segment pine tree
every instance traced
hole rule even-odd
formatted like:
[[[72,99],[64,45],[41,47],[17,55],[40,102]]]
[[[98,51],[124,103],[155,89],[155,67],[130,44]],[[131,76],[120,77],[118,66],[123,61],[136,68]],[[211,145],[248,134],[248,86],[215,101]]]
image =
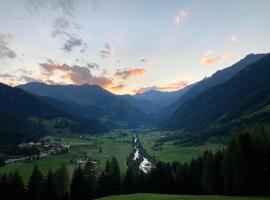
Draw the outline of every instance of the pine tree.
[[[133,174],[133,170],[130,166],[127,170],[126,174],[123,181],[123,193],[126,194],[130,194],[135,192],[135,186],[136,188],[135,181],[135,175]]]
[[[51,170],[49,170],[49,171],[46,178],[45,182],[44,191],[43,200],[57,200],[57,197],[55,183],[55,177]]]
[[[62,199],[66,196],[68,196],[69,186],[69,182],[70,182],[69,178],[69,174],[67,169],[65,165],[62,165],[61,167],[56,170],[55,175],[55,185],[57,197],[57,199]]]
[[[33,169],[32,174],[30,177],[30,180],[29,180],[27,193],[28,197],[29,200],[42,200],[42,198],[44,194],[44,178],[41,172],[36,165]]]
[[[237,146],[235,154],[235,158],[233,162],[233,172],[234,172],[233,176],[235,184],[236,194],[241,195],[249,195],[254,194],[255,191],[253,191],[254,187],[253,186],[258,183],[255,183],[256,170],[255,172],[256,166],[255,168],[256,164],[254,161],[255,154],[253,147],[251,143],[251,139],[249,134],[241,134],[238,139],[237,142]]]
[[[83,192],[86,200],[87,199],[90,200],[95,198],[96,196],[96,184],[97,180],[95,167],[92,162],[87,162],[85,166],[83,171],[84,185],[82,186],[84,190]]]
[[[108,176],[106,171],[104,171],[106,170],[102,171],[98,178],[97,183],[97,196],[100,197],[107,196],[109,193],[109,181]]]
[[[83,177],[83,172],[80,166],[76,167],[78,168],[75,168],[72,179],[70,187],[70,194],[71,200],[87,200],[84,198],[83,187],[84,182]]]
[[[221,168],[221,157],[220,153],[216,154],[216,155],[212,153],[214,152],[208,151],[210,152],[206,152],[204,161],[203,165],[202,184],[203,189],[206,194],[221,194],[222,192],[223,184]]]
[[[224,151],[224,158],[222,162],[222,168],[223,180],[223,184],[224,194],[228,195],[232,195],[235,194],[235,183],[233,175],[234,173],[233,163],[234,161],[236,149],[236,145],[235,140],[233,140],[228,147],[228,149]]]
[[[108,193],[112,195],[117,194],[119,194],[121,191],[121,178],[120,169],[116,158],[114,156],[109,163],[107,171],[108,178],[109,184],[109,189]]]

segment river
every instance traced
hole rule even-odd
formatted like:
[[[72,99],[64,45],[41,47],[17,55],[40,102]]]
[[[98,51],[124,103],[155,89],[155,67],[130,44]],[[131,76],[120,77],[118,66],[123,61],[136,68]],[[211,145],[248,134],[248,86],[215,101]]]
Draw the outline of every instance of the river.
[[[136,134],[133,135],[134,143],[134,147],[135,151],[134,155],[133,160],[138,160],[136,159],[142,158],[142,160],[139,166],[139,169],[145,173],[151,172],[150,171],[152,167],[152,165],[150,161],[142,155],[140,153],[139,144],[138,139]]]

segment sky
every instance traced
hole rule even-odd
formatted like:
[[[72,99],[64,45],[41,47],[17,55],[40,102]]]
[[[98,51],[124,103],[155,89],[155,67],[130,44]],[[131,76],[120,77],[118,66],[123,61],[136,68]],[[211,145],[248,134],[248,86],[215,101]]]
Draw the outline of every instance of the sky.
[[[211,75],[216,71],[229,66],[251,53],[270,53],[270,0],[141,0],[4,0],[0,0],[0,82],[13,86],[29,82],[37,81],[49,84],[97,84],[108,90],[117,94],[132,94],[153,89],[164,91],[175,91]]]

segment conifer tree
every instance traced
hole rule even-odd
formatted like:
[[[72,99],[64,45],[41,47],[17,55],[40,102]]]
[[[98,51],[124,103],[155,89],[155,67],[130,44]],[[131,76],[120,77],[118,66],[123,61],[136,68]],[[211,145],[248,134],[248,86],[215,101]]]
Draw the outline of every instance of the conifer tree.
[[[69,182],[70,182],[69,178],[69,174],[67,169],[65,165],[62,165],[61,167],[56,170],[55,175],[55,185],[57,197],[57,199],[62,199],[66,196],[68,196],[69,186]]]
[[[41,172],[36,165],[33,169],[28,185],[27,195],[29,200],[42,200],[42,198],[44,194],[44,178]]]
[[[49,171],[46,178],[45,182],[44,191],[43,200],[57,200],[57,197],[55,183],[55,176],[50,169]]]

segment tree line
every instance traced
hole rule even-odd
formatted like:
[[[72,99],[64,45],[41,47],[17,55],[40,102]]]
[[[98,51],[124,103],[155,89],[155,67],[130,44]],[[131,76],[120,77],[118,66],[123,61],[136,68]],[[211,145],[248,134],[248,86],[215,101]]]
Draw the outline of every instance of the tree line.
[[[94,163],[89,162],[84,166],[77,166],[74,170],[72,177],[69,177],[68,169],[64,166],[62,166],[54,172],[49,171],[45,177],[37,167],[34,167],[31,175],[28,184],[24,185],[21,176],[16,172],[1,175],[0,180],[0,199],[7,200],[19,199],[24,200],[89,200],[100,197],[121,194],[128,194],[141,192],[175,194],[191,194],[195,195],[199,194],[218,195],[270,195],[270,143],[262,130],[262,133],[252,135],[248,134],[241,134],[235,139],[225,148],[216,152],[206,151],[204,155],[187,163],[183,163],[177,162],[167,163],[160,161],[156,162],[154,167],[149,174],[145,174],[137,169],[139,168],[134,166],[128,168],[125,174],[121,175],[119,166],[115,157],[107,161],[105,168],[102,172],[98,172]]]

